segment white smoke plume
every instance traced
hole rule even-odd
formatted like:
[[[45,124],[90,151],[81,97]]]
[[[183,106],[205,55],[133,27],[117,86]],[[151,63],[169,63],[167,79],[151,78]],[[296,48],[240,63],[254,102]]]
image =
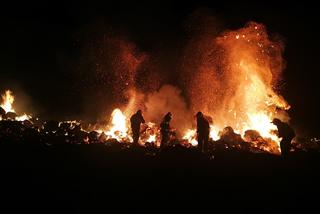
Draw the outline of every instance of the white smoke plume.
[[[181,90],[176,87],[169,85],[164,85],[157,91],[153,93],[147,95],[145,106],[146,110],[145,110],[144,114],[146,121],[151,121],[160,124],[163,117],[167,112],[171,112],[173,115],[171,123],[171,126],[177,130],[178,135],[182,133],[189,128],[192,127],[193,118],[191,111],[189,110],[184,98],[181,94]]]

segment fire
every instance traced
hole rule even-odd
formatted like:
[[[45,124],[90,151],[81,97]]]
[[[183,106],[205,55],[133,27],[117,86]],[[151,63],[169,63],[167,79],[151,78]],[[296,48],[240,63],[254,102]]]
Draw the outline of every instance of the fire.
[[[243,128],[246,130],[250,129],[258,131],[262,137],[267,138],[269,138],[278,143],[279,143],[281,139],[272,132],[278,129],[277,128],[274,124],[271,123],[271,118],[273,117],[263,113],[260,114],[250,114],[248,115],[250,124],[247,128]],[[243,132],[242,135],[244,134]]]
[[[116,72],[119,76],[118,80],[125,83],[125,87],[117,86],[125,96],[126,107],[123,111],[116,109],[112,112],[110,125],[105,127],[104,131],[107,136],[122,142],[128,142],[132,141],[128,120],[135,110],[140,108],[149,110],[147,116],[152,121],[142,125],[139,144],[144,146],[146,142],[154,143],[159,147],[161,138],[158,124],[160,120],[153,114],[158,114],[166,107],[166,111],[183,110],[174,112],[173,128],[177,128],[178,123],[186,122],[186,116],[199,111],[205,112],[210,120],[210,141],[217,141],[224,136],[223,130],[227,127],[231,127],[232,132],[240,142],[247,141],[252,145],[277,154],[280,150],[280,138],[276,135],[277,127],[270,122],[276,117],[288,118],[285,111],[291,107],[282,96],[276,91],[284,65],[282,56],[283,48],[281,41],[270,39],[264,26],[250,21],[245,27],[236,30],[228,31],[216,37],[206,34],[200,38],[199,42],[192,45],[184,59],[184,69],[182,79],[185,78],[186,92],[190,103],[184,105],[183,98],[181,108],[177,108],[176,102],[171,107],[163,96],[157,96],[151,103],[159,104],[164,100],[160,111],[148,102],[146,98],[148,94],[143,94],[135,83],[135,76],[138,67],[145,59],[129,47],[120,58],[120,64],[115,67]],[[191,128],[194,123],[190,122],[182,130],[186,130],[182,135],[182,142],[194,146],[198,144],[196,130]],[[179,132],[176,136],[181,136]],[[172,97],[167,98],[171,101]]]
[[[219,139],[220,138],[219,135],[219,131],[215,126],[211,125],[210,126],[210,134],[209,135],[211,139],[215,141]]]
[[[186,55],[184,64],[187,75],[184,76],[185,80],[188,85],[187,89],[191,102],[191,108],[195,111],[201,110],[207,113],[213,120],[215,126],[211,126],[210,137],[214,140],[219,139],[218,132],[228,126],[232,127],[236,133],[241,135],[244,139],[244,135],[247,130],[256,130],[260,135],[272,148],[277,147],[280,152],[279,144],[281,139],[277,137],[276,133],[277,127],[270,122],[276,117],[288,118],[286,112],[290,107],[283,97],[277,93],[276,88],[279,83],[284,66],[282,55],[283,51],[283,46],[281,41],[270,38],[264,26],[261,24],[250,22],[244,27],[237,30],[229,31],[223,33],[216,38],[207,34],[199,36],[199,40],[192,40],[189,48],[186,49]],[[184,136],[189,139],[190,131],[187,131]],[[193,52],[194,48],[199,51]]]
[[[120,109],[116,108],[117,109],[114,109],[111,115],[111,124],[107,131],[104,133],[110,138],[111,138],[115,139],[119,141],[127,140],[130,136],[128,135],[127,120],[126,116],[124,115]]]
[[[150,135],[148,139],[147,138],[146,142],[157,142],[156,137],[156,135],[154,134],[152,135]]]
[[[6,93],[2,95],[3,102],[2,103],[0,106],[7,112],[15,112],[15,111],[12,106],[12,105],[14,101],[15,100],[13,95],[11,91],[10,90],[6,90],[5,92]]]
[[[183,64],[189,66],[185,69],[190,69],[192,74],[188,75],[188,70],[185,70],[184,76],[190,77],[191,81],[186,84],[190,102],[190,107],[183,103],[179,105],[173,102],[168,111],[180,109],[173,114],[182,114],[174,118],[173,124],[185,122],[186,114],[201,110],[213,119],[210,123],[210,141],[216,141],[220,140],[220,131],[229,126],[244,139],[247,130],[257,131],[260,138],[267,142],[264,149],[270,152],[270,148],[279,148],[280,138],[276,136],[277,127],[270,122],[277,116],[283,116],[290,106],[276,90],[283,68],[282,52],[283,48],[281,42],[270,39],[263,25],[251,22],[241,29],[226,32],[217,37],[204,38],[204,44],[200,43],[199,47],[192,46],[193,50],[197,48],[197,52],[189,51],[192,61]],[[127,104],[123,111],[118,108],[114,109],[111,115],[110,123],[97,131],[105,134],[107,139],[115,139],[120,142],[132,142],[129,118],[140,107],[150,110],[149,119],[153,121],[142,124],[139,144],[143,145],[147,142],[160,146],[160,130],[155,121],[159,123],[157,117],[150,117],[156,111],[147,102],[145,98],[147,94],[140,92],[135,79],[138,68],[146,61],[146,56],[137,52],[133,46],[120,44],[120,52],[117,56],[117,63],[113,64],[116,75],[116,79],[120,81],[116,86],[124,95],[121,100]],[[183,135],[182,140],[194,146],[198,145],[196,129],[190,129],[191,123],[180,129],[187,131]],[[15,99],[11,91],[7,90],[2,97],[3,101],[0,106],[7,112],[15,112],[13,105]],[[18,120],[24,120],[32,118],[25,114],[14,118]],[[163,96],[157,96],[153,103],[159,104],[159,100],[164,100]],[[163,102],[161,109],[168,108],[168,102]],[[172,97],[167,98],[170,102]],[[181,109],[186,111],[179,111]]]
[[[206,34],[201,37],[199,42],[192,45],[185,58],[183,78],[186,78],[187,93],[190,101],[190,111],[174,113],[184,115],[198,111],[202,111],[212,118],[210,126],[210,139],[217,142],[220,138],[219,132],[229,126],[244,139],[247,130],[255,130],[271,148],[279,147],[280,138],[275,135],[277,128],[271,121],[276,117],[281,116],[286,119],[285,111],[291,107],[276,90],[284,65],[282,56],[283,48],[281,41],[271,39],[263,25],[251,22],[244,27],[237,30],[227,31],[216,37]],[[125,63],[125,70],[118,68],[120,77],[127,73],[132,74],[118,80],[129,82],[128,87],[123,88],[121,93],[126,93],[130,99],[126,100],[127,106],[123,112],[116,108],[112,114],[111,123],[106,132],[107,135],[120,141],[125,139],[131,141],[130,127],[127,120],[137,108],[146,107],[153,115],[152,108],[144,102],[143,96],[138,95],[138,89],[135,84],[134,76],[140,61],[139,55],[134,50],[129,48],[119,60]],[[142,130],[139,143],[143,146],[145,142],[155,142],[159,145],[160,139],[159,128],[153,123],[147,123]],[[190,129],[191,123],[182,129],[187,131],[182,136],[182,140],[194,146],[197,146],[196,130]],[[128,88],[133,90],[128,94]],[[164,102],[164,109],[168,104]],[[155,116],[150,118],[157,120]],[[194,53],[194,49],[199,50]]]
[[[145,143],[146,142],[153,143],[158,147],[160,147],[160,130],[156,123],[151,122],[147,122],[147,123],[143,125],[146,127],[142,133],[140,137],[140,145],[144,145]]]
[[[188,129],[184,134],[182,139],[187,141],[193,146],[197,146],[198,144],[196,137],[197,137],[197,134],[195,129]],[[210,132],[209,136],[212,140],[216,141],[219,140],[220,136],[219,135],[219,131],[214,125],[210,125]]]
[[[21,115],[23,116],[18,116],[14,119],[18,121],[23,121],[31,119],[31,116],[26,114]]]
[[[230,68],[236,77],[231,80],[231,84],[237,84],[237,87],[234,87],[234,95],[232,99],[228,100],[228,104],[231,108],[231,118],[225,118],[230,124],[234,125],[231,120],[236,121],[235,128],[243,137],[246,130],[257,130],[263,138],[270,139],[278,144],[280,140],[273,132],[278,128],[271,123],[277,108],[285,110],[290,108],[286,101],[273,90],[273,87],[277,81],[277,72],[281,72],[281,47],[277,44],[275,44],[269,40],[263,26],[251,22],[247,27],[238,30],[245,35],[242,39],[236,36],[236,40],[232,39],[233,32],[227,33],[223,39],[219,37],[218,42],[227,52],[227,58],[230,63]]]
[[[96,129],[94,130],[100,133],[104,133],[107,136],[106,139],[115,139],[119,142],[125,142],[129,143],[133,142],[133,141],[129,124],[129,116],[127,116],[127,113],[123,113],[125,112],[132,112],[127,110],[123,112],[118,108],[114,109],[111,115],[111,121],[109,125],[101,129]],[[141,125],[141,130],[139,142],[140,145],[144,146],[146,142],[153,143],[158,147],[160,147],[160,129],[155,123],[149,122],[146,123]]]
[[[187,140],[192,146],[196,146],[198,145],[198,141],[196,139],[196,130],[194,129],[189,129],[189,131],[188,129],[183,137],[183,140]]]
[[[2,102],[0,105],[5,111],[7,113],[9,112],[16,113],[13,107],[13,104],[15,100],[14,96],[11,90],[6,90],[4,94],[1,96],[3,101]],[[31,116],[26,114],[24,114],[20,116],[16,116],[14,119],[18,121],[22,121],[31,119]]]

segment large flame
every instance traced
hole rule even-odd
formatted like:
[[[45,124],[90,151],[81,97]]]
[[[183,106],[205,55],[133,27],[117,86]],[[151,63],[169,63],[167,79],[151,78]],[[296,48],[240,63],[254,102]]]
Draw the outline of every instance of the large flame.
[[[2,103],[0,105],[5,111],[6,113],[11,112],[16,113],[15,109],[13,108],[13,104],[15,100],[14,96],[11,90],[6,90],[4,94],[0,97],[2,97]],[[18,121],[22,121],[31,119],[31,116],[26,114],[22,114],[24,115],[16,116],[14,119]],[[1,117],[0,119],[2,119]]]
[[[14,101],[14,97],[11,91],[10,90],[6,90],[4,94],[1,96],[3,101],[0,106],[7,112],[15,112],[15,111],[12,106],[12,105]]]
[[[115,75],[114,79],[116,83],[114,90],[122,106],[126,103],[123,112],[118,107],[112,112],[109,124],[97,130],[105,135],[107,139],[115,139],[120,142],[132,142],[129,118],[139,108],[148,110],[146,115],[150,121],[142,125],[139,143],[144,146],[146,142],[152,143],[159,147],[161,138],[159,124],[164,112],[170,111],[175,115],[172,123],[175,129],[179,125],[183,133],[181,141],[193,146],[198,146],[196,130],[191,128],[192,124],[187,122],[192,114],[197,111],[202,111],[211,118],[210,123],[210,139],[217,142],[224,133],[219,132],[229,126],[244,139],[259,147],[263,141],[262,149],[275,153],[280,151],[279,143],[281,139],[276,134],[277,127],[270,122],[276,117],[286,118],[285,111],[291,107],[276,90],[284,66],[282,57],[283,47],[281,42],[270,39],[264,26],[250,21],[244,28],[226,32],[217,37],[207,34],[201,35],[199,41],[192,45],[183,58],[187,61],[182,63],[185,67],[182,73],[182,79],[186,77],[186,92],[191,109],[186,103],[179,90],[175,90],[167,86],[149,96],[143,93],[140,85],[148,85],[144,78],[137,84],[138,71],[147,61],[146,55],[138,52],[133,44],[116,40],[109,40],[120,50],[116,52],[112,66]],[[15,99],[11,91],[7,90],[2,96],[2,102],[0,106],[7,112],[15,112],[13,105]],[[32,118],[25,114],[14,118],[16,120],[26,120]],[[152,85],[157,85],[155,79],[151,79]],[[258,136],[255,140],[250,134]],[[84,141],[89,143],[89,137]]]
[[[237,30],[225,32],[217,37],[206,34],[199,37],[199,41],[190,46],[184,59],[183,66],[182,79],[186,79],[184,83],[190,105],[190,109],[186,105],[178,105],[175,101],[171,106],[172,96],[162,96],[162,93],[155,93],[152,100],[149,96],[148,103],[144,98],[149,94],[140,93],[136,80],[137,68],[141,65],[145,58],[136,53],[132,46],[121,46],[123,53],[119,55],[117,63],[113,66],[119,82],[115,86],[127,98],[121,101],[121,106],[126,103],[123,113],[120,109],[116,109],[112,112],[110,125],[103,128],[103,130],[109,138],[113,138],[119,141],[132,141],[128,119],[138,108],[147,109],[146,117],[152,121],[144,124],[141,129],[140,143],[142,146],[146,142],[155,142],[156,146],[160,144],[159,123],[163,113],[162,109],[174,112],[173,124],[177,125],[178,118],[182,118],[179,123],[185,123],[186,115],[191,115],[200,110],[213,119],[210,123],[210,139],[216,141],[220,139],[220,132],[227,126],[232,127],[235,133],[240,134],[243,139],[248,140],[252,139],[246,135],[254,133],[264,142],[262,149],[276,153],[280,151],[279,143],[281,139],[276,134],[277,127],[270,122],[276,117],[287,118],[285,111],[291,107],[276,90],[284,67],[282,55],[283,49],[281,41],[271,39],[263,25],[251,22],[243,28]],[[198,144],[196,138],[196,130],[191,128],[191,124],[184,124],[187,126],[182,128],[182,141],[194,146]],[[250,142],[255,146],[259,147],[260,143]],[[120,87],[120,83],[125,84]],[[181,109],[186,109],[182,113]]]
[[[284,110],[288,110],[290,107],[283,97],[277,94],[275,90],[278,83],[284,66],[282,56],[283,47],[280,41],[271,40],[268,35],[264,26],[250,21],[245,27],[238,30],[226,32],[216,38],[201,37],[201,41],[191,46],[194,50],[196,44],[199,51],[191,54],[191,58],[185,58],[188,60],[186,69],[192,69],[190,72],[191,79],[188,90],[191,97],[191,103],[194,110],[200,110],[204,111],[213,118],[214,125],[211,125],[211,131],[210,135],[213,140],[219,138],[217,130],[222,130],[225,126],[230,126],[244,138],[245,130],[256,130],[269,144],[276,144],[279,150],[279,143],[281,139],[275,134],[276,126],[270,122],[276,117],[286,118],[286,114]],[[190,131],[186,131],[185,137],[190,136]]]
[[[193,73],[194,82],[189,86],[191,105],[194,110],[201,110],[214,119],[210,123],[210,138],[215,141],[220,140],[219,132],[228,126],[232,127],[236,133],[240,134],[244,138],[247,130],[255,130],[269,146],[269,148],[264,146],[262,149],[270,151],[270,148],[277,148],[280,151],[279,143],[281,139],[276,134],[277,127],[270,122],[277,116],[283,116],[290,107],[283,97],[277,94],[275,90],[280,78],[281,73],[283,69],[282,56],[282,46],[280,42],[270,40],[264,26],[256,23],[249,23],[247,26],[238,30],[227,32],[212,40],[206,51],[202,55],[200,62],[197,67],[198,71]],[[112,124],[106,133],[112,137],[121,140],[130,137],[127,119],[137,106],[136,93],[133,93],[128,103],[127,108],[124,115],[119,109],[115,109],[112,115]],[[151,124],[141,136],[141,144],[148,142],[159,141],[160,137],[157,137],[157,126]],[[182,140],[187,141],[193,146],[197,146],[196,133],[195,129],[187,129],[183,135]]]
[[[279,75],[283,68],[282,63],[282,46],[278,43],[270,41],[264,27],[255,23],[249,23],[246,27],[234,32],[229,32],[217,39],[217,43],[222,47],[225,52],[226,61],[228,64],[228,76],[230,79],[226,86],[232,87],[233,96],[229,99],[224,99],[224,109],[221,113],[225,115],[221,118],[224,122],[231,126],[243,136],[246,130],[257,130],[263,138],[270,139],[279,145],[280,139],[274,134],[277,127],[271,123],[277,108],[286,110],[290,108],[286,101],[273,90],[277,83]],[[228,108],[228,114],[226,111]]]
[[[128,134],[127,118],[122,112],[120,109],[116,108],[117,109],[114,109],[111,115],[111,123],[106,132],[104,133],[110,138],[111,138],[115,139],[119,141],[127,140],[130,136]]]

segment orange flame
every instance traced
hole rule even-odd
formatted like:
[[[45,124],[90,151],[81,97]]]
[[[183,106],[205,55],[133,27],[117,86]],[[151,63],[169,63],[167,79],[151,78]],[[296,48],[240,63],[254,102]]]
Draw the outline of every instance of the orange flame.
[[[118,141],[122,141],[127,140],[132,138],[128,135],[127,120],[126,116],[124,115],[120,109],[116,108],[117,109],[114,109],[111,115],[111,125],[110,125],[105,133],[108,137],[108,138],[112,138],[118,140]]]
[[[6,90],[5,92],[6,93],[2,95],[3,102],[2,103],[0,106],[7,112],[15,112],[15,111],[12,106],[12,105],[14,101],[14,97],[11,91],[10,90]]]
[[[188,141],[192,146],[196,146],[198,145],[198,141],[196,139],[196,131],[197,130],[193,129],[194,130],[191,129],[187,130],[183,137],[183,139]]]
[[[270,41],[263,26],[255,23],[249,23],[246,27],[235,32],[230,32],[217,39],[217,43],[226,51],[226,56],[230,71],[232,76],[229,84],[234,84],[233,91],[233,95],[230,99],[226,99],[226,105],[229,109],[230,114],[223,118],[225,122],[234,126],[235,130],[243,136],[246,130],[257,130],[263,138],[270,139],[278,144],[280,140],[273,132],[278,128],[271,123],[277,108],[286,110],[290,108],[286,101],[274,92],[273,87],[277,81],[277,75],[282,71],[281,56],[282,48],[280,44]]]
[[[277,146],[280,152],[279,143],[281,139],[276,136],[275,131],[277,127],[271,123],[273,118],[278,117],[287,118],[286,112],[280,110],[287,110],[291,107],[282,96],[278,95],[274,89],[278,84],[284,65],[282,57],[283,47],[281,41],[277,41],[270,39],[264,26],[250,21],[244,28],[226,32],[216,38],[207,35],[201,36],[199,41],[191,43],[191,49],[187,49],[187,53],[190,58],[186,57],[185,68],[189,75],[187,75],[186,80],[189,85],[188,92],[191,98],[191,105],[194,111],[202,110],[212,117],[214,122],[214,131],[211,130],[210,136],[213,140],[218,138],[217,132],[227,126],[233,127],[234,131],[244,137],[245,130],[256,130],[269,143],[271,147]],[[194,52],[190,51],[195,48],[200,51]],[[186,132],[187,136],[191,132]]]
[[[219,131],[230,125],[235,132],[244,138],[246,130],[255,130],[267,144],[262,149],[276,153],[280,150],[279,145],[280,139],[276,134],[277,127],[270,122],[275,118],[280,116],[287,117],[285,110],[289,110],[290,106],[281,95],[277,94],[275,89],[279,81],[284,66],[282,57],[283,47],[280,41],[275,41],[270,39],[264,26],[263,25],[251,22],[243,28],[233,31],[226,32],[216,38],[205,38],[203,44],[200,40],[198,47],[192,46],[192,50],[197,49],[197,52],[191,51],[188,52],[191,56],[190,62],[183,63],[186,65],[184,75],[192,81],[186,82],[188,85],[187,89],[190,99],[191,108],[194,112],[200,110],[204,112],[213,118],[213,123],[210,124],[210,138],[215,141],[220,140]],[[136,88],[133,87],[129,97],[128,104],[126,109],[123,114],[119,109],[115,109],[112,115],[111,125],[107,127],[106,133],[110,138],[114,138],[120,141],[126,140],[131,141],[128,123],[128,117],[138,106],[142,105],[143,99],[138,96]],[[156,142],[158,146],[160,140],[159,129],[154,123],[146,123],[147,129],[141,134],[140,143],[142,145],[146,142]],[[196,133],[195,129],[187,129],[181,139],[188,142],[193,146],[197,146]],[[136,60],[124,60],[129,62],[134,71],[136,70]],[[192,71],[188,75],[188,69]],[[208,37],[207,33],[204,37]]]
[[[4,94],[1,96],[3,101],[0,105],[5,111],[6,113],[11,112],[15,113],[15,111],[13,107],[13,104],[15,99],[13,94],[12,91],[8,90],[6,90]],[[28,120],[31,119],[31,116],[26,114],[22,114],[24,115],[14,117],[16,118],[15,119],[15,120],[20,121]]]

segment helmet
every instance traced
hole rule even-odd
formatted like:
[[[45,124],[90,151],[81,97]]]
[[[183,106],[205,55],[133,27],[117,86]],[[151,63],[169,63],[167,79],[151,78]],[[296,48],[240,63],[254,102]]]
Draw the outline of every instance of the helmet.
[[[202,117],[203,115],[203,114],[200,110],[198,113],[197,111],[196,117]]]
[[[270,123],[277,124],[281,123],[281,120],[277,118],[274,118],[272,122]]]
[[[172,116],[172,114],[173,113],[169,112],[165,115],[165,119],[167,120],[171,120]]]

